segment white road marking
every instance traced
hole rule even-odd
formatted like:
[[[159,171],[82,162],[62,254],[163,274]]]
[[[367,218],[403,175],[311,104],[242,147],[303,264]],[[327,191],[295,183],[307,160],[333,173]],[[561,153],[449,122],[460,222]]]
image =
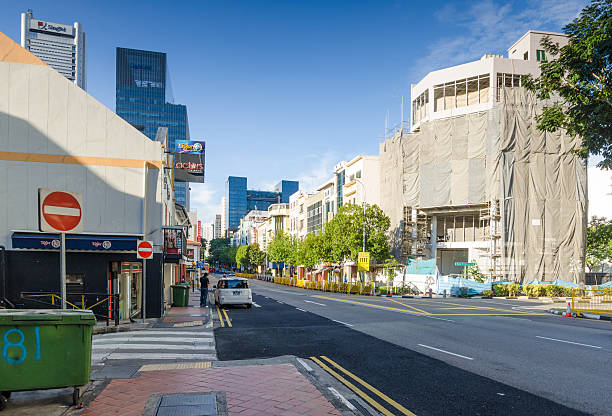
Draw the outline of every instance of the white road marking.
[[[304,361],[300,358],[297,358],[297,361],[309,372],[313,372],[313,369]]]
[[[254,306],[258,308],[262,307],[261,306],[254,302],[252,303],[253,305]]]
[[[210,345],[206,348],[200,345],[181,345],[167,344],[163,345],[157,344],[136,344],[131,343],[127,344],[109,344],[95,345],[95,351],[102,350],[154,350],[158,349],[169,350],[191,350],[195,351],[214,350],[214,346]]]
[[[473,360],[473,358],[465,356],[447,351],[430,346],[422,344],[416,344],[422,347],[434,350],[451,355],[466,359],[471,360]]]
[[[182,336],[191,335],[205,337],[212,337],[213,333],[209,331],[175,331],[163,330],[159,331],[153,330],[148,330],[142,331],[121,332],[109,334],[98,335],[96,336],[103,337],[113,337],[136,336],[144,336],[151,335],[149,336],[162,335],[177,335]]]
[[[307,312],[307,311],[296,307],[296,309],[302,311],[303,312]]]
[[[343,325],[349,326],[351,327],[355,325],[347,323],[341,321],[332,319],[332,321],[339,323]]]
[[[603,347],[597,346],[569,341],[552,338],[540,336],[536,336],[536,338],[544,339],[553,341],[571,344],[588,347],[597,349],[601,349]]]
[[[185,344],[190,345],[198,343],[211,343],[213,342],[212,338],[183,338],[161,337],[142,337],[138,338],[112,338],[94,339],[92,343],[93,345],[108,344],[113,344],[131,342],[137,342],[148,343],[153,342],[177,344]]]
[[[324,304],[312,301],[306,300],[303,301],[314,304],[321,306],[327,306]]]
[[[44,205],[44,213],[47,214],[52,215],[75,216],[81,216],[81,210],[76,208],[64,207],[60,206]]]
[[[107,360],[182,360],[217,360],[215,354],[178,353],[153,353],[135,352],[133,353],[112,353],[107,356]]]

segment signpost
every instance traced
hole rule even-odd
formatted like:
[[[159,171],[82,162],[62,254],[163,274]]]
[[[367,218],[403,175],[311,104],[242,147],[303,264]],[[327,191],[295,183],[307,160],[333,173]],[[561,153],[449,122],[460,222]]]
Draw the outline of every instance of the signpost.
[[[359,252],[358,255],[358,271],[369,271],[370,257],[370,253],[368,252]]]
[[[83,224],[82,195],[78,193],[61,191],[39,188],[39,230],[45,232],[49,232],[60,233],[60,293],[62,309],[66,309],[66,241],[65,236],[66,232],[77,233],[81,233],[83,229]]]
[[[146,315],[146,270],[147,260],[153,256],[153,246],[151,242],[146,240],[139,240],[137,247],[137,258],[142,259],[143,263],[142,278],[142,318],[144,324]]]

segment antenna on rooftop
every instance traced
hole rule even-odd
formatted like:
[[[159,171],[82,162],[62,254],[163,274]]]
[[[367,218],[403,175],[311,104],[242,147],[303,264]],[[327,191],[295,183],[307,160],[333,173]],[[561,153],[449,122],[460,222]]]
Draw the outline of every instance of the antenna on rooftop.
[[[401,116],[400,131],[400,135],[402,134],[404,123],[404,97],[402,94],[401,101]]]

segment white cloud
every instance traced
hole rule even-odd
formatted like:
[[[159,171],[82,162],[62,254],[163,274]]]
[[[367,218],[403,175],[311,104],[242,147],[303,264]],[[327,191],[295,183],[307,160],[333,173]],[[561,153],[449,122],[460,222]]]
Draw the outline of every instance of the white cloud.
[[[305,192],[315,192],[317,188],[321,185],[333,175],[333,167],[340,161],[334,153],[330,152],[327,152],[322,154],[316,154],[306,155],[304,158],[304,164],[308,166],[308,169],[300,173],[297,178],[299,182],[301,190]]]
[[[589,199],[588,214],[589,219],[593,216],[601,216],[609,218],[612,218],[612,171],[600,169],[596,167],[588,167],[588,195]]]
[[[412,74],[417,80],[430,71],[478,59],[485,53],[503,53],[528,30],[552,30],[561,31],[562,27],[573,20],[589,2],[585,0],[528,0],[526,4],[517,5],[491,0],[484,0],[473,3],[465,9],[459,9],[451,5],[445,6],[435,17],[457,33],[452,36],[443,37],[427,47],[428,53],[416,63],[417,73]]]
[[[205,223],[209,223],[213,221],[216,214],[221,214],[221,198],[213,188],[213,185],[208,183],[200,184],[192,183],[190,184],[191,190],[191,210],[197,210],[198,214],[198,219]]]

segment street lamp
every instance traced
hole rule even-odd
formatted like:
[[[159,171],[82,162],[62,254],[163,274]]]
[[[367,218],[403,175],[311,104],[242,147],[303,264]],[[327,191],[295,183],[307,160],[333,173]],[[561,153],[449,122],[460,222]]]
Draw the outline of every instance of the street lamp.
[[[366,197],[365,188],[363,182],[359,179],[355,178],[356,183],[360,184],[362,189],[362,205],[363,211],[362,234],[362,252],[365,252],[366,230],[366,210],[365,201]],[[365,286],[365,271],[362,271],[362,280]]]

